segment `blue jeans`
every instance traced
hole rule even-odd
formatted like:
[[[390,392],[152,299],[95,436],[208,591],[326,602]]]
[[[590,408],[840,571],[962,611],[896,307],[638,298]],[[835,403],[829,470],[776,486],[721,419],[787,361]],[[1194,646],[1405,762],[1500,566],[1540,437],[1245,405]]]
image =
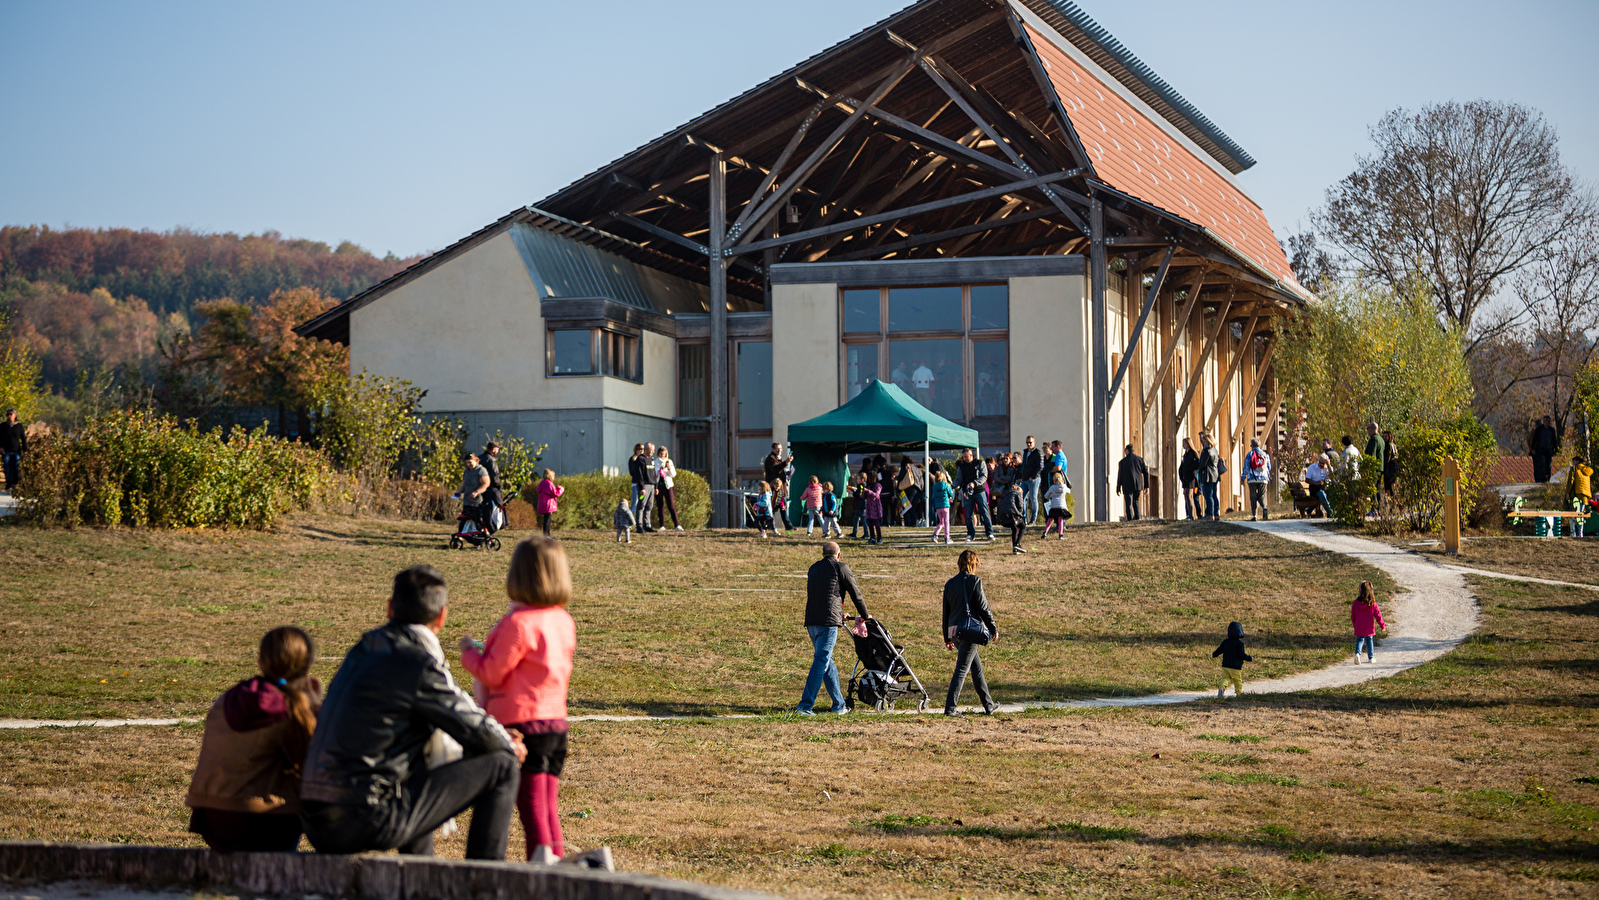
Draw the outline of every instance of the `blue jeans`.
[[[1363,646],[1369,661],[1373,658],[1374,650],[1374,636],[1361,636],[1356,638],[1355,649],[1355,655],[1358,657]]]
[[[974,539],[976,520],[973,510],[980,511],[986,538],[993,539],[993,526],[989,511],[986,493],[979,489],[973,492],[971,496],[963,501],[963,507],[965,514],[967,534],[969,539]]]
[[[1220,506],[1218,494],[1218,483],[1213,482],[1209,483],[1201,482],[1200,489],[1204,504],[1204,508],[1201,514],[1201,518],[1219,518],[1220,512]]]
[[[1039,479],[1020,479],[1024,500],[1024,508],[1027,524],[1031,525],[1035,523],[1039,510]]]
[[[1321,507],[1321,512],[1326,516],[1331,517],[1331,508],[1329,499],[1324,489],[1318,489],[1313,493]]]
[[[807,630],[814,649],[814,655],[798,710],[802,712],[811,712],[820,689],[824,684],[836,711],[843,711],[845,703],[838,672],[833,661],[833,653],[838,631],[837,626],[807,626]]]
[[[806,508],[805,515],[807,535],[811,534],[813,527],[822,521],[822,517],[819,510],[810,508]],[[825,523],[824,526],[824,536],[825,534]]]
[[[20,452],[8,451],[3,454],[3,468],[7,491],[14,493],[20,481],[20,464],[21,456]]]

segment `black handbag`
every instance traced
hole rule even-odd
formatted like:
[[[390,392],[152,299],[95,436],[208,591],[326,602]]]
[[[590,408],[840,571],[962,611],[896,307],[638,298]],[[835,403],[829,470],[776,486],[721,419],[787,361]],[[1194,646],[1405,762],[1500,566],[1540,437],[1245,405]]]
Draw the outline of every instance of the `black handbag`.
[[[959,641],[984,646],[990,642],[990,635],[984,623],[971,613],[970,602],[970,579],[965,584],[966,617],[957,625],[955,637]]]

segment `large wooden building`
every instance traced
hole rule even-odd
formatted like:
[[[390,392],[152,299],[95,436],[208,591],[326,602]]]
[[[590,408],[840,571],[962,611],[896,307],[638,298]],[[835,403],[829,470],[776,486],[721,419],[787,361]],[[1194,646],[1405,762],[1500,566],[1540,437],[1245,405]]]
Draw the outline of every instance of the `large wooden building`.
[[[1271,322],[1313,298],[1297,283],[1262,211],[1237,180],[1254,159],[1072,3],[1061,0],[922,0],[529,206],[521,208],[300,327],[299,332],[349,344],[353,369],[406,378],[428,390],[427,410],[550,444],[548,462],[566,472],[622,467],[635,441],[668,442],[682,464],[727,487],[759,473],[759,459],[788,426],[836,407],[874,379],[890,379],[937,413],[978,430],[984,450],[1019,447],[1026,435],[1065,442],[1081,511],[1113,519],[1113,471],[1125,443],[1140,448],[1155,475],[1154,509],[1169,516],[1179,505],[1175,475],[1181,439],[1207,430],[1235,461],[1251,437],[1278,434]]]

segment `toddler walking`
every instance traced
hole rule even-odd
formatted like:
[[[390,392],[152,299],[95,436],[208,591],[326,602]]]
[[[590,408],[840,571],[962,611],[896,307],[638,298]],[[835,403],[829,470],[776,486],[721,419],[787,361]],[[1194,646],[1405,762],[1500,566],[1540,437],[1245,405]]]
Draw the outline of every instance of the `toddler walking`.
[[[568,750],[567,696],[575,646],[575,623],[566,608],[571,599],[572,585],[567,557],[560,543],[550,538],[530,537],[515,546],[506,580],[509,609],[479,647],[468,634],[459,641],[462,664],[486,691],[486,711],[509,730],[520,732],[527,750],[516,795],[517,809],[525,831],[527,860],[553,864],[565,854],[558,808],[559,780]]]
[[[631,531],[636,525],[636,520],[631,506],[625,498],[619,502],[613,517],[614,524],[617,530],[616,535],[616,541],[631,543]]]
[[[1213,659],[1218,656],[1222,657],[1223,683],[1216,694],[1218,698],[1224,697],[1228,682],[1233,685],[1236,697],[1242,694],[1242,663],[1253,661],[1252,656],[1246,653],[1243,641],[1244,633],[1241,623],[1235,621],[1229,624],[1226,638],[1212,654]]]
[[[822,530],[824,539],[831,533],[838,537],[842,537],[841,525],[838,523],[839,501],[832,482],[825,482],[822,486],[823,490],[820,510],[822,521]]]
[[[768,536],[768,531],[772,531],[775,537],[778,533],[773,520],[774,498],[772,487],[766,480],[759,483],[759,492],[755,502],[755,511],[756,525],[760,532],[760,537],[764,539]]]
[[[950,507],[955,491],[943,469],[940,465],[931,471],[930,502],[936,525],[932,537],[934,543],[938,543],[939,533],[943,532],[945,544],[953,544],[950,528]]]
[[[875,481],[867,483],[864,487],[866,531],[868,544],[880,544],[882,540],[881,522],[884,515],[882,499],[883,495],[883,485]]]
[[[802,493],[801,497],[806,519],[806,531],[807,537],[813,533],[813,529],[822,518],[821,506],[823,490],[818,477],[813,475],[809,483]],[[822,521],[823,535],[826,538],[827,530],[826,523]]]
[[[545,469],[543,478],[536,487],[537,512],[544,537],[552,536],[551,519],[558,510],[558,499],[565,493],[565,487],[555,484],[555,472],[551,469]]]
[[[1378,604],[1374,588],[1370,581],[1363,581],[1359,586],[1357,597],[1351,606],[1351,617],[1355,638],[1355,663],[1360,665],[1360,654],[1363,644],[1366,652],[1368,664],[1373,662],[1375,633],[1378,629],[1387,630]]]
[[[1051,483],[1045,495],[1046,513],[1046,527],[1043,534],[1047,536],[1052,528],[1058,531],[1059,541],[1065,538],[1064,529],[1065,523],[1071,516],[1066,497],[1067,493],[1064,476],[1058,472],[1053,475]]]

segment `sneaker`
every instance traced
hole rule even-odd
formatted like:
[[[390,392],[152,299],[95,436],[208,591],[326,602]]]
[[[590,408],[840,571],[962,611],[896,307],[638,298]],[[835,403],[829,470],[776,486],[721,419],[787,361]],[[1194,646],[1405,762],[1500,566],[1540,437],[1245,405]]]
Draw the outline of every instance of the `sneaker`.
[[[1374,664],[1374,659],[1370,654],[1367,658],[1366,664]]]
[[[1065,534],[1061,534],[1057,539],[1063,541],[1065,536],[1063,535]]]
[[[848,705],[845,705],[841,705],[833,708],[832,713],[836,715],[848,715],[851,711]]]
[[[798,714],[808,716],[814,716],[815,714],[814,710],[810,710],[798,707],[796,707],[794,711]]]
[[[972,543],[976,540],[974,535],[968,535],[965,539],[965,543]]]
[[[1017,553],[1025,554],[1027,551],[1026,549],[1020,546],[1014,548]]]
[[[950,538],[946,538],[944,542],[947,545],[954,545],[955,541]]]
[[[994,716],[998,709],[998,703],[984,706],[984,715],[989,716]]]
[[[560,863],[571,865],[586,869],[614,872],[614,861],[609,847],[603,846],[597,849],[588,851],[578,851],[572,848],[568,848],[568,854],[559,860]]]
[[[684,531],[683,527],[681,525],[677,525],[675,529],[677,531]]]
[[[1357,653],[1354,658],[1354,665],[1360,665],[1360,658]]]
[[[1257,519],[1255,516],[1251,516],[1251,517],[1250,521],[1255,522],[1253,521],[1257,521]]]
[[[529,862],[536,865],[552,865],[562,860],[561,857],[556,856],[550,846],[546,845],[538,845],[535,849],[532,857]]]
[[[1223,686],[1218,689],[1217,696],[1219,698],[1225,698],[1225,686]]]
[[[951,709],[946,709],[943,713],[944,716],[954,718],[963,719],[967,717],[964,714],[957,710]]]

